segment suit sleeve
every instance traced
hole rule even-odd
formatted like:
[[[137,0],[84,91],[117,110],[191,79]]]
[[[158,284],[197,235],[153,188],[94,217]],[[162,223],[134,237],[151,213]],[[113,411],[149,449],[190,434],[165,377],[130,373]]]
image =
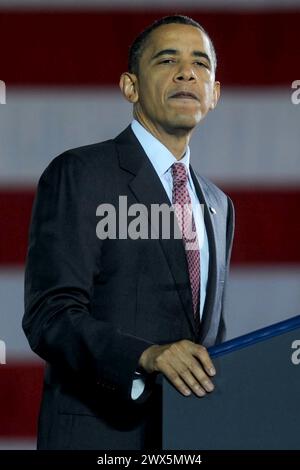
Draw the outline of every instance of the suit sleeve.
[[[222,310],[219,329],[216,344],[220,343],[224,341],[226,337],[226,319],[225,317],[226,313],[226,309],[227,287],[229,271],[231,255],[233,243],[234,234],[235,226],[235,215],[234,206],[232,200],[227,196],[228,205],[227,214],[226,241],[226,275],[224,285],[223,295],[222,302]]]
[[[25,312],[23,320],[23,327],[31,347],[36,353],[49,363],[55,364],[96,383],[109,385],[110,390],[114,391],[126,399],[130,399],[133,378],[141,353],[152,344],[140,338],[123,333],[111,324],[97,319],[91,315],[91,302],[94,278],[101,272],[101,250],[103,242],[96,238],[96,208],[90,178],[89,164],[78,156],[69,152],[54,159],[40,179],[33,209],[25,274]]]

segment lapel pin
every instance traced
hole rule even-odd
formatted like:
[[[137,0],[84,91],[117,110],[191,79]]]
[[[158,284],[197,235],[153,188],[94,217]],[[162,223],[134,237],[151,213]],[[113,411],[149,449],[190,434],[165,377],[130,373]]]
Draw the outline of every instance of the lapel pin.
[[[216,214],[216,210],[211,206],[209,206],[210,213],[211,212],[214,216]]]

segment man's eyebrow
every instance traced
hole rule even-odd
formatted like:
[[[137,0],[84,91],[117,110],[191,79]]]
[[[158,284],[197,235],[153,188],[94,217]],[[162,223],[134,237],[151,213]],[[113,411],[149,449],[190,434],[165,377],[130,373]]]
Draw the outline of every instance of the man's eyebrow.
[[[166,55],[178,55],[179,53],[179,51],[175,49],[165,49],[158,51],[153,57],[152,55],[151,61],[152,61],[161,56]],[[211,61],[207,53],[200,51],[196,50],[192,52],[192,55],[196,57],[200,57],[205,58],[211,65]]]
[[[151,61],[163,55],[176,55],[178,54],[178,50],[174,49],[163,49],[165,50],[161,50],[158,52],[153,56],[152,55]]]
[[[207,61],[208,61],[210,65],[211,63],[211,61],[209,56],[205,52],[199,51],[193,51],[193,55],[196,57],[201,57],[207,59]]]

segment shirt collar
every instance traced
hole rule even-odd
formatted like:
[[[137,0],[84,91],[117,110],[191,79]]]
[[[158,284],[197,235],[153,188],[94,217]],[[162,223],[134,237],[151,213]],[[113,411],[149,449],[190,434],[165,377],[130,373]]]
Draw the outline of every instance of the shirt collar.
[[[131,124],[132,130],[139,141],[152,164],[160,178],[167,172],[174,163],[178,162],[176,158],[167,148],[164,144],[163,144],[147,130],[134,118]],[[186,167],[188,173],[189,179],[191,179],[190,174],[189,166],[190,162],[190,149],[188,145],[186,151],[186,152],[179,162],[183,163]]]

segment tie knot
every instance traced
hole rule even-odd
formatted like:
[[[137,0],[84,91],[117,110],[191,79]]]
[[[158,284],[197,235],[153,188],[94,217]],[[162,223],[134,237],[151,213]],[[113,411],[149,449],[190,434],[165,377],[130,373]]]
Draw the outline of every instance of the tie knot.
[[[172,166],[172,170],[173,184],[176,185],[180,185],[178,186],[184,185],[187,183],[188,177],[185,165],[182,163],[174,163]]]

